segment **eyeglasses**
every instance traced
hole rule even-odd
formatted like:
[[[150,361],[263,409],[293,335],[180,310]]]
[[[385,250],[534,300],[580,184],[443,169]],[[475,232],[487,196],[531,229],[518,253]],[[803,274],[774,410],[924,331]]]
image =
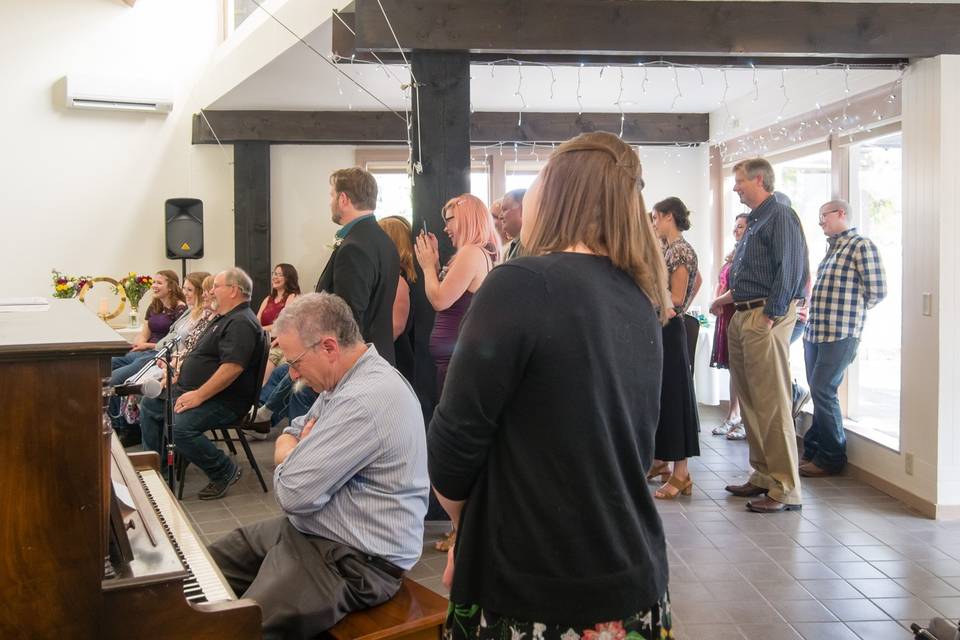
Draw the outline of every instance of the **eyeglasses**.
[[[828,215],[835,213],[837,213],[842,210],[840,209],[837,209],[825,212],[819,214],[819,219],[820,221],[824,221]]]
[[[442,216],[443,221],[445,226],[446,225],[450,223],[450,221],[454,220],[455,216],[452,215],[448,217],[446,216]]]
[[[288,361],[289,367],[299,372],[299,367],[298,365],[301,359],[311,350],[321,342],[318,341],[306,347],[302,353],[292,360]]]
[[[212,287],[213,291],[220,287],[239,287],[239,285],[226,283],[222,284],[214,283]]]

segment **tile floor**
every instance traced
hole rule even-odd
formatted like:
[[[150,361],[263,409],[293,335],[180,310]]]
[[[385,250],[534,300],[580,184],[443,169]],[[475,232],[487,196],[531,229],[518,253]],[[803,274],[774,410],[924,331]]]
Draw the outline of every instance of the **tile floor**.
[[[702,455],[689,464],[696,485],[692,497],[658,503],[667,534],[671,576],[670,586],[678,639],[817,640],[910,640],[909,623],[916,621],[925,625],[931,616],[960,617],[960,522],[937,522],[919,516],[891,497],[850,477],[805,480],[803,511],[763,516],[745,510],[745,500],[728,495],[722,487],[747,480],[748,468],[747,445],[708,435],[719,416],[715,408],[702,407]],[[236,527],[281,514],[272,493],[263,493],[245,461],[242,479],[222,501],[199,502],[194,495],[205,482],[195,467],[188,470],[184,504],[199,531],[208,543]],[[445,595],[440,579],[446,557],[432,546],[445,529],[443,523],[429,523],[422,558],[408,576]],[[270,487],[273,442],[252,442],[255,454]]]

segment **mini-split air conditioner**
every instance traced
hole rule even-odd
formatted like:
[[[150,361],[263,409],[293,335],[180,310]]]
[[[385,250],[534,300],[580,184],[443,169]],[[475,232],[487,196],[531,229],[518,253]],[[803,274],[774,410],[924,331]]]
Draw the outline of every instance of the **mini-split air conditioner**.
[[[169,113],[173,107],[173,99],[168,88],[164,87],[163,83],[141,78],[121,77],[102,77],[78,74],[65,77],[65,103],[68,108],[106,110],[134,111],[160,113]]]

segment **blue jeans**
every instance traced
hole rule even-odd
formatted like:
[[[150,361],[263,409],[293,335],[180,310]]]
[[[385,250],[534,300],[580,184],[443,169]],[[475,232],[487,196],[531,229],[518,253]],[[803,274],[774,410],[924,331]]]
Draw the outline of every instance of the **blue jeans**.
[[[137,352],[131,351],[123,356],[111,358],[112,371],[109,384],[113,386],[122,384],[126,379],[135,374],[152,358],[156,356],[157,350],[151,350]],[[111,396],[108,405],[108,414],[115,429],[125,429],[131,427],[120,414],[121,398],[117,396]]]
[[[293,391],[293,382],[288,374],[289,365],[285,363],[275,368],[261,391],[260,401],[273,412],[272,422],[275,426],[284,417],[288,417],[290,421],[297,417],[305,415],[319,395],[307,386],[298,391]]]
[[[230,461],[229,457],[207,438],[205,432],[212,429],[236,424],[242,416],[217,398],[211,398],[198,407],[174,415],[173,439],[176,451],[202,470],[212,482],[222,482],[232,477],[236,470],[235,464]],[[160,454],[162,463],[165,464],[165,451],[161,449],[164,436],[163,429],[163,414],[166,401],[164,397],[154,398],[143,398],[141,405],[141,426],[144,449],[156,451]],[[174,395],[174,403],[179,393]]]
[[[804,350],[807,379],[814,405],[812,424],[804,437],[804,458],[813,462],[817,467],[832,473],[839,472],[846,463],[846,439],[837,391],[846,369],[856,356],[859,340],[851,337],[834,342],[814,343],[804,340]]]

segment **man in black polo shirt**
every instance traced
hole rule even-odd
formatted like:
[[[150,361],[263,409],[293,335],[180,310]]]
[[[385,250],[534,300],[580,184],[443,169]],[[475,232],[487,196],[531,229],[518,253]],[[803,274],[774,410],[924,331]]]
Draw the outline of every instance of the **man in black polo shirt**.
[[[234,268],[217,274],[214,279],[215,316],[193,349],[181,364],[173,391],[174,413],[174,444],[177,452],[206,473],[211,482],[199,492],[199,499],[206,500],[222,497],[240,477],[240,467],[206,437],[205,431],[236,423],[248,407],[258,384],[256,367],[261,347],[261,328],[249,305],[252,283],[250,278],[242,269]],[[144,442],[159,452],[160,434],[163,422],[162,410],[143,410],[141,416],[141,427],[144,433]]]

